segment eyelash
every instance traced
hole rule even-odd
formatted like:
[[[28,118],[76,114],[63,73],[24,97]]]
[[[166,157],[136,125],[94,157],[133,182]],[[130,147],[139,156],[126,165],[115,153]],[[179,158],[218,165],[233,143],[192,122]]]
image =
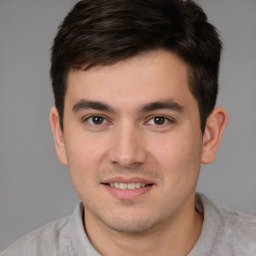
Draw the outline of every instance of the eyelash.
[[[88,116],[84,118],[83,117],[83,122],[85,122],[92,126],[103,126],[107,124],[107,123],[111,123],[103,116],[99,115],[91,115],[89,116]],[[90,119],[94,119],[92,118],[98,118],[104,121],[103,122],[102,124],[96,124],[92,122],[94,121],[90,122],[89,121]]]
[[[151,125],[158,126],[160,128],[167,125],[169,123],[175,123],[174,119],[164,116],[158,115],[150,117],[149,121],[146,122],[146,124]],[[155,124],[150,124],[150,121],[157,121],[155,120],[159,118],[164,120],[163,124],[159,124],[153,123]]]
[[[156,116],[151,116],[144,124],[146,125],[155,126],[158,128],[164,127],[170,123],[175,123],[175,120],[169,117],[164,116],[160,115],[154,115]],[[86,123],[91,126],[96,127],[101,127],[112,123],[108,120],[108,119],[103,116],[99,115],[91,115],[84,118],[83,117],[83,122]],[[156,123],[150,124],[151,121],[156,121],[156,119],[161,119],[159,120],[164,122],[163,123],[157,124]],[[92,120],[95,118],[99,118],[102,122],[102,123],[97,124]],[[91,122],[88,120],[92,119]]]

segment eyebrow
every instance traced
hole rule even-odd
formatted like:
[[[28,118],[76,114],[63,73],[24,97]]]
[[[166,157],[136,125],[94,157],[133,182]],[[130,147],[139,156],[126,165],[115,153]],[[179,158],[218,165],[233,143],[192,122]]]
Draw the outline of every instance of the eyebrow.
[[[179,104],[172,99],[168,99],[168,100],[154,102],[147,104],[143,106],[139,109],[139,112],[149,112],[157,110],[166,109],[173,110],[179,112],[183,112],[184,108]]]
[[[172,99],[168,99],[168,100],[152,102],[144,105],[140,107],[138,111],[139,113],[155,111],[156,110],[166,109],[173,110],[179,112],[183,112],[183,107]],[[88,109],[92,109],[96,110],[109,112],[114,113],[116,112],[111,106],[105,103],[99,101],[95,101],[83,99],[82,98],[79,102],[74,105],[72,109],[74,112],[78,112],[81,110]]]
[[[103,111],[110,112],[115,112],[112,107],[107,104],[103,103],[103,102],[87,100],[83,99],[81,100],[73,106],[72,110],[75,112],[79,112],[80,110],[87,109],[91,109]]]

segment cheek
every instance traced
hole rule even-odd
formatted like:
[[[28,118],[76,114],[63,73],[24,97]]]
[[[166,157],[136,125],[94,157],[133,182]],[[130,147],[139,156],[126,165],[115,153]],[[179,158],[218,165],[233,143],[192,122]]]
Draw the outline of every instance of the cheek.
[[[97,181],[97,172],[101,167],[105,152],[106,148],[104,140],[96,140],[91,136],[86,136],[82,133],[75,133],[67,138],[65,142],[67,155],[68,165],[69,170],[72,182],[78,193],[78,194],[83,193],[84,190],[88,191],[91,186]]]
[[[157,161],[157,164],[164,174],[167,177],[174,182],[178,182],[174,179],[186,180],[188,181],[198,176],[200,168],[201,162],[201,155],[202,151],[201,140],[198,134],[184,133],[180,134],[176,133],[177,134],[167,136],[158,144],[154,144],[153,149],[154,153],[151,151],[155,161]]]
[[[67,148],[68,170],[69,168],[70,177],[74,187],[81,200],[88,203],[88,202],[92,196],[93,190],[95,194],[94,187],[97,182],[97,172],[101,153],[100,148],[96,143],[91,143],[90,139],[81,138],[80,136],[71,136],[72,140],[67,140],[66,144]]]
[[[73,164],[81,166],[95,164],[99,163],[99,160],[102,156],[106,150],[107,145],[106,141],[107,140],[102,137],[93,134],[82,132],[77,132],[72,135],[69,136],[65,142],[66,146],[68,160],[69,164]]]

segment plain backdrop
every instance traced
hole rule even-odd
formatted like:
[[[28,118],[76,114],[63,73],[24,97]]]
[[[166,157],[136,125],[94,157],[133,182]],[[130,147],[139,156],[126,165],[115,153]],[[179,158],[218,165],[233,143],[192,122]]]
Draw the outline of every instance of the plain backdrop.
[[[58,163],[55,153],[48,118],[50,109],[53,104],[53,99],[49,77],[50,59],[50,48],[59,24],[70,9],[78,1],[68,0],[0,0],[0,250],[24,234],[52,220],[71,214],[79,199],[74,190],[70,181],[67,168]],[[256,151],[256,6],[256,0],[201,0],[199,2],[205,10],[209,19],[219,30],[224,44],[224,48],[220,73],[220,90],[218,105],[224,106],[229,114],[229,121],[216,160],[213,164],[202,167],[198,190],[206,194],[217,203],[237,210],[256,215],[256,169],[255,165]]]

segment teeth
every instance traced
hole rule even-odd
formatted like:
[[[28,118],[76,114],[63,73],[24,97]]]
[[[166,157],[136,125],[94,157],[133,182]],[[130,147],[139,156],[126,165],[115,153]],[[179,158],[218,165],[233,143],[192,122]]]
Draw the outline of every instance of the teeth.
[[[120,183],[114,182],[116,183],[109,183],[110,186],[114,188],[123,189],[138,189],[146,186],[146,184],[142,183]]]
[[[142,184],[140,183],[136,183],[135,187],[138,188],[142,187]],[[144,185],[144,184],[143,183],[143,185]]]
[[[120,183],[114,183],[114,187],[116,188],[120,188]]]
[[[128,188],[128,184],[124,183],[120,183],[120,187],[118,188],[123,189],[127,189]]]
[[[128,185],[128,189],[135,189],[135,183],[129,183]]]

